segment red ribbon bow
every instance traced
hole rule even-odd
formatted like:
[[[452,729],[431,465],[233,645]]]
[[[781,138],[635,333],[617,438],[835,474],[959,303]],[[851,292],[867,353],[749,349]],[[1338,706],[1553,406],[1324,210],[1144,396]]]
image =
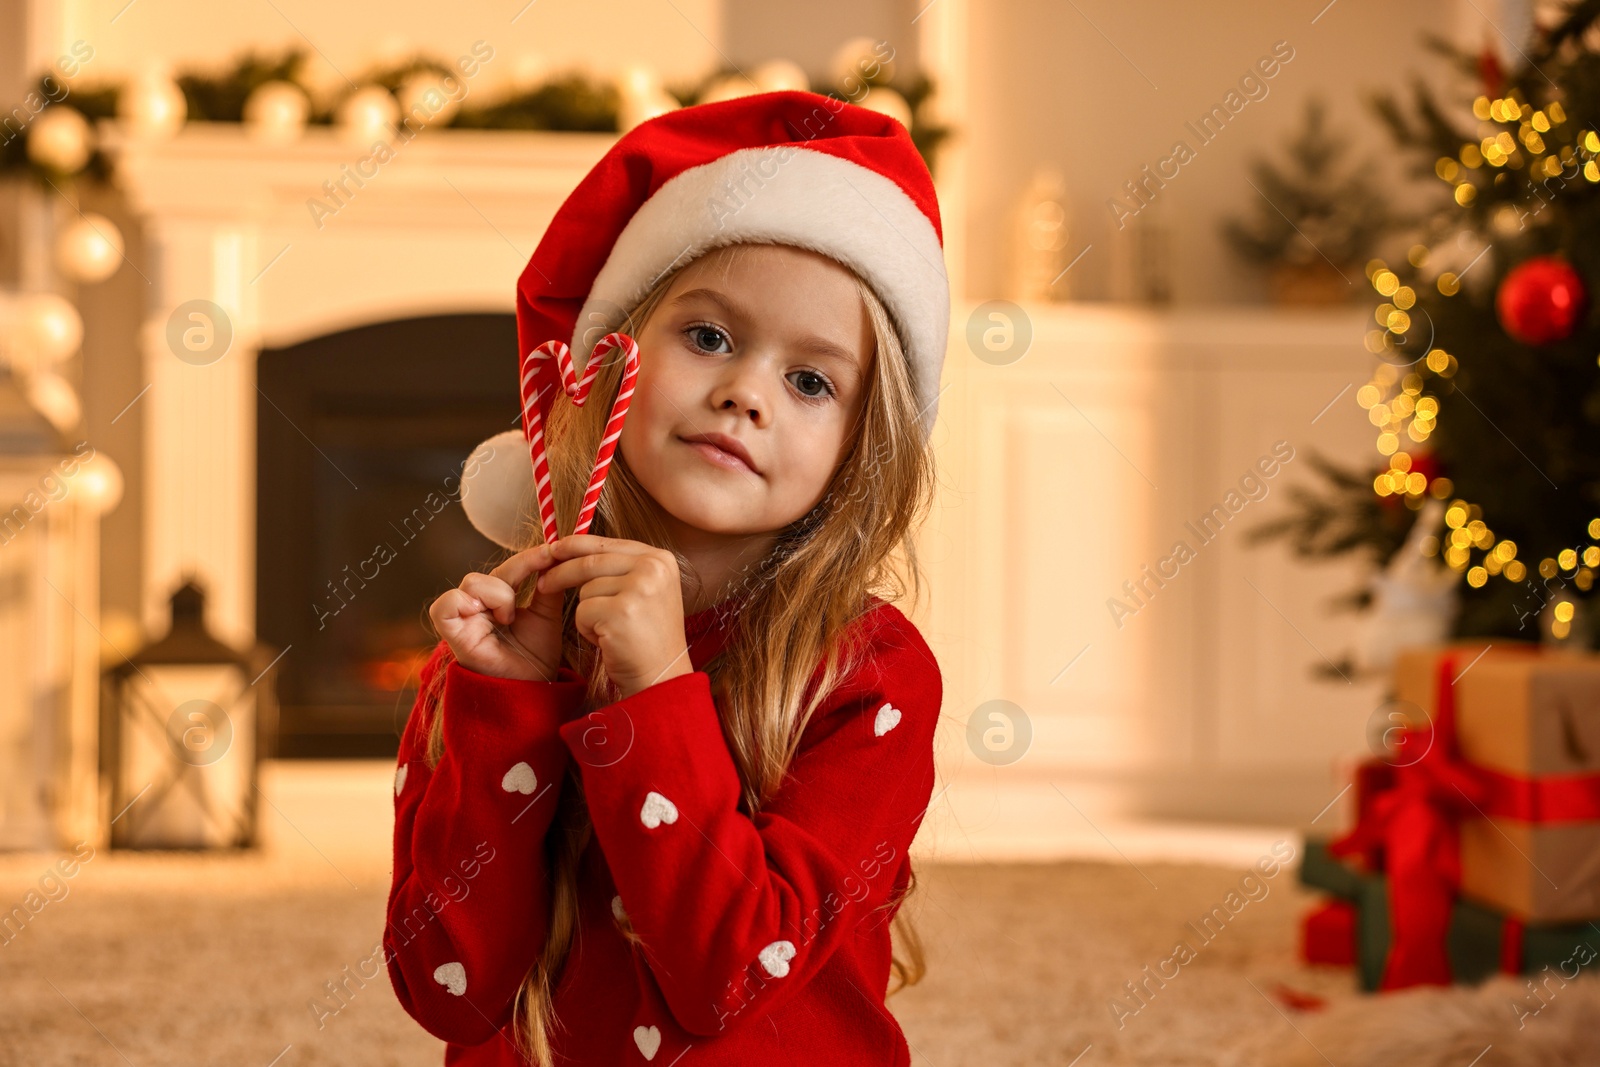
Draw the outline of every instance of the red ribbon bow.
[[[1528,779],[1469,764],[1460,758],[1456,740],[1454,685],[1465,650],[1450,650],[1436,662],[1436,711],[1431,725],[1403,730],[1401,751],[1423,750],[1424,755],[1413,763],[1395,767],[1395,784],[1374,798],[1370,810],[1350,832],[1329,843],[1332,855],[1369,854],[1380,843],[1388,876],[1392,939],[1380,989],[1389,990],[1424,984],[1447,985],[1453,980],[1446,946],[1451,914],[1460,884],[1459,819],[1473,817],[1497,817],[1542,822],[1600,818],[1600,774]],[[1501,947],[1502,970],[1520,971],[1522,922],[1507,916]]]

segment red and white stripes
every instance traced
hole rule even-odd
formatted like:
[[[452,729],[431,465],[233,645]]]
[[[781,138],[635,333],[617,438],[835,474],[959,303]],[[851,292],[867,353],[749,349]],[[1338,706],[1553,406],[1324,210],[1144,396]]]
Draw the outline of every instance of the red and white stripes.
[[[583,405],[605,358],[613,349],[622,349],[625,361],[624,374],[598,450],[585,496],[572,533],[584,534],[590,526],[634,391],[639,362],[637,342],[627,334],[615,332],[603,336],[590,355],[581,380],[577,375],[568,344],[559,340],[546,341],[522,360],[520,385],[524,434],[528,442],[544,541],[549,544],[559,538],[544,433],[544,393],[559,386],[577,407]],[[547,362],[554,361],[558,381],[543,385]]]

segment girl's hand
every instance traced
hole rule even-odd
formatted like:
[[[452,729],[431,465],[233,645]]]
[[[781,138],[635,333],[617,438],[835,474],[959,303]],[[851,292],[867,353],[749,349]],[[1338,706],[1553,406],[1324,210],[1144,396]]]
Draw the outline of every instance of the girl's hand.
[[[692,672],[684,629],[680,571],[674,554],[633,540],[582,534],[559,539],[550,546],[556,563],[538,578],[539,595],[558,594],[568,587],[581,587],[575,618],[579,632],[600,648],[608,675],[627,697],[661,681]]]
[[[449,590],[434,601],[428,612],[436,628],[462,666],[484,675],[525,680],[554,681],[561,662],[562,598],[559,590],[534,596],[528,608],[516,607],[517,589],[533,572],[545,570],[552,562],[548,545],[542,545],[517,553],[487,574],[473,572],[466,575],[458,588]]]

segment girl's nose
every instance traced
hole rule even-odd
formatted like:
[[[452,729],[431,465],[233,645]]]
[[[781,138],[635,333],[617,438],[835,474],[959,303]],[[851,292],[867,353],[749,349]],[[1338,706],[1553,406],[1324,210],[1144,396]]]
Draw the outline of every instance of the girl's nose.
[[[736,360],[729,361],[726,376],[715,385],[712,397],[713,407],[719,411],[731,410],[742,416],[748,415],[756,423],[764,422],[770,409],[771,402],[767,386],[762,379],[763,371],[756,360]]]

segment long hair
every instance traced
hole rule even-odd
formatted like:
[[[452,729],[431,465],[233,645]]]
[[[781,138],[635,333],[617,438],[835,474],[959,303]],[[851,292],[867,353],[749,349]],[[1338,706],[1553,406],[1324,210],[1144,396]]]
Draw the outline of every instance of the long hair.
[[[714,593],[705,603],[731,601],[737,606],[723,650],[699,667],[710,676],[723,734],[741,779],[744,804],[752,815],[778,790],[813,712],[860,661],[859,643],[844,641],[848,627],[865,612],[870,594],[889,601],[920,600],[924,587],[914,536],[932,502],[935,486],[933,454],[922,433],[913,385],[896,329],[874,291],[858,276],[854,277],[877,343],[861,414],[823,499],[814,509],[781,532],[771,552],[720,590],[703,590],[687,561],[670,542],[656,505],[629,469],[621,449],[616,452],[589,532],[641,542],[677,553],[687,592]],[[552,881],[548,937],[517,996],[518,1042],[530,1062],[542,1067],[552,1064],[553,994],[578,929],[578,862],[593,832],[574,765],[562,785],[554,821],[544,843]],[[560,529],[571,531],[623,367],[620,353],[599,371],[585,405],[555,404],[547,421],[546,441]],[[564,600],[563,664],[586,677],[585,710],[616,702],[621,692],[606,678],[598,649],[576,629],[577,589]],[[894,910],[891,928],[905,954],[892,951],[893,993],[920,980],[926,969],[920,939],[901,905],[916,885],[914,870],[904,892],[879,908]],[[439,669],[418,705],[430,717],[428,759],[435,766],[443,752],[442,716],[437,713],[445,671]],[[626,318],[623,331],[638,337],[682,266],[657,282]],[[618,923],[629,942],[641,943],[625,918]],[[529,523],[529,548],[541,542],[538,523]],[[726,269],[742,249],[736,245],[723,248]],[[531,601],[532,582],[519,595],[520,605]]]

